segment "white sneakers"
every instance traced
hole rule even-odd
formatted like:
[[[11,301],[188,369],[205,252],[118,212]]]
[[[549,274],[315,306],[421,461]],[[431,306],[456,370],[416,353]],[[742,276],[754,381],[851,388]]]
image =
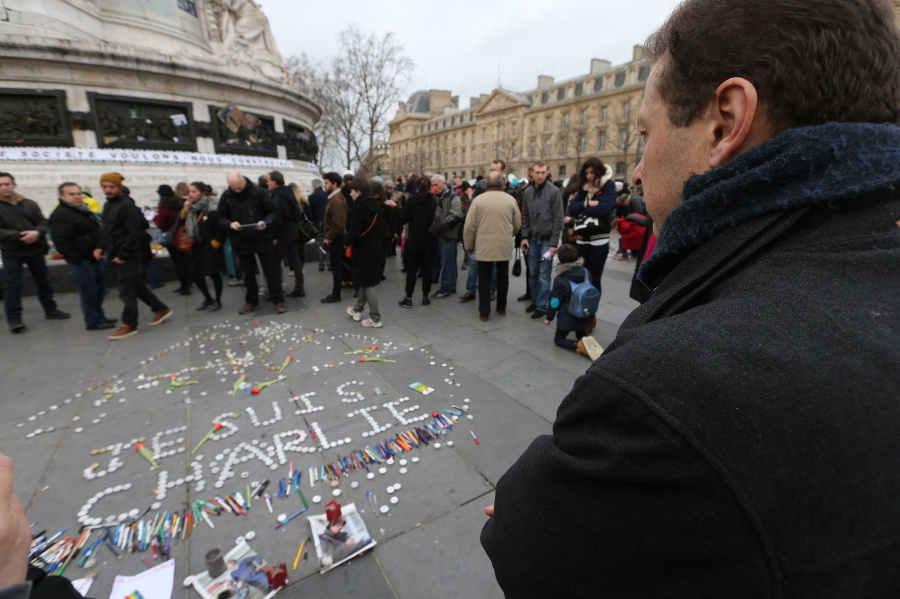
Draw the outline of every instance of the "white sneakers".
[[[347,313],[354,321],[359,322],[361,321],[361,326],[368,328],[379,328],[383,327],[382,321],[374,321],[369,318],[362,320],[362,313],[355,310],[354,306],[349,306],[346,311]]]

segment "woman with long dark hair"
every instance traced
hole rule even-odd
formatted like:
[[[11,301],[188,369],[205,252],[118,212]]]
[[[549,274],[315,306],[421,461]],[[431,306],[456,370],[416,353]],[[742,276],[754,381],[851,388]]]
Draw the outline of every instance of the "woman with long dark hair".
[[[174,230],[180,223],[179,216],[184,200],[176,195],[170,186],[164,184],[159,186],[157,192],[160,197],[156,214],[153,220],[161,232]],[[179,251],[175,245],[175,236],[167,248],[180,285],[174,292],[184,295],[191,295],[190,263],[191,259],[191,253]]]
[[[611,223],[616,201],[616,187],[610,170],[599,158],[591,157],[586,160],[579,171],[576,187],[578,191],[569,203],[568,214],[566,218],[567,228],[573,228],[579,254],[584,260],[584,266],[590,274],[594,286],[601,290],[601,279],[609,251],[609,239],[611,228]]]
[[[216,213],[219,198],[214,195],[211,187],[203,182],[194,182],[189,185],[187,196],[182,212],[182,219],[185,223],[189,235],[194,245],[192,260],[192,280],[204,297],[204,301],[198,306],[196,310],[218,311],[221,307],[221,300],[223,285],[221,273],[226,270],[223,247],[227,234],[219,225]],[[215,297],[211,296],[206,281],[206,276],[212,280]]]
[[[356,177],[348,185],[353,203],[350,213],[347,236],[344,245],[352,247],[351,267],[354,284],[358,286],[357,300],[355,306],[348,307],[347,312],[354,320],[369,328],[382,328],[382,323],[375,289],[381,280],[384,220],[379,202],[373,197],[369,181],[365,178]],[[362,312],[368,303],[369,318],[362,320]]]
[[[412,308],[412,298],[417,277],[421,270],[423,296],[422,304],[427,305],[431,303],[429,296],[431,285],[431,269],[437,249],[438,239],[428,231],[434,218],[437,201],[431,190],[430,181],[426,176],[417,181],[416,192],[405,202],[399,222],[407,226],[407,239],[405,248],[406,276],[405,297],[398,303],[403,308]]]

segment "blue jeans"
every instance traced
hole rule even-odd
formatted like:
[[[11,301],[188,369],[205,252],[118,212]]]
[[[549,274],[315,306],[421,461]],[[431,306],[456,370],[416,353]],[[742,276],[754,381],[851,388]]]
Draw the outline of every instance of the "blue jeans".
[[[552,264],[552,259],[542,260],[542,256],[550,249],[550,241],[531,241],[526,258],[529,268],[529,278],[532,302],[536,305],[539,310],[546,312],[548,308],[551,284]]]
[[[58,308],[53,298],[53,292],[49,282],[45,258],[43,252],[29,256],[14,256],[2,254],[4,269],[4,302],[6,317],[8,322],[21,320],[22,312],[21,297],[24,267],[26,264],[38,290],[38,296],[45,313],[49,314]]]
[[[80,297],[81,308],[86,328],[90,328],[104,324],[107,320],[102,307],[106,289],[104,270],[100,263],[85,258],[80,264],[68,264],[69,268],[75,279]]]
[[[478,273],[477,258],[475,254],[472,254],[470,259],[472,262],[468,269],[466,285],[466,291],[474,295],[477,295],[478,289]],[[490,286],[492,291],[497,291],[497,279],[496,266],[492,270]]]
[[[441,266],[440,285],[439,290],[448,293],[456,293],[458,271],[457,270],[457,247],[458,243],[456,239],[449,240],[443,239],[439,239],[439,247],[438,251]]]

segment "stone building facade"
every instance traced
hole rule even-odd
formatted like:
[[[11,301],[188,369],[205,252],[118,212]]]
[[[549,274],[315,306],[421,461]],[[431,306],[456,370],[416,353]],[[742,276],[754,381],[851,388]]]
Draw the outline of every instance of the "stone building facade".
[[[314,176],[317,145],[311,128],[320,115],[320,108],[291,87],[282,70],[282,59],[263,12],[250,0],[5,0],[6,19],[0,23],[0,48],[3,54],[3,77],[0,81],[0,170],[15,174],[20,191],[48,207],[56,203],[56,186],[66,179],[90,186],[99,195],[98,175],[113,170],[121,172],[139,205],[155,204],[158,184],[202,180],[223,191],[227,171],[238,170],[252,177],[277,167],[292,180],[306,184]]]
[[[486,174],[491,160],[502,157],[507,163],[509,172],[525,178],[530,162],[538,159],[546,161],[554,179],[565,179],[573,175],[587,157],[596,156],[613,168],[617,179],[627,181],[640,158],[642,148],[636,125],[637,116],[650,66],[642,46],[635,46],[631,62],[614,66],[609,61],[593,59],[588,73],[561,82],[541,75],[534,89],[522,93],[499,88],[471,100],[467,109],[459,109],[459,99],[448,91],[435,90],[415,92],[390,123],[389,159],[394,174],[431,172],[468,178]]]

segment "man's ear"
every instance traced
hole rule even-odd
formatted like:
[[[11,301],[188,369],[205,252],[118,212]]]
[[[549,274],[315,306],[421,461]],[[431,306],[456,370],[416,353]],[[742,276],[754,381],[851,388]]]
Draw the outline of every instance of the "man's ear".
[[[757,91],[751,82],[743,78],[735,77],[724,81],[717,89],[710,107],[710,116],[713,128],[709,158],[709,168],[715,168],[727,162],[751,147],[761,142],[766,136],[760,137],[761,129],[764,129],[764,119],[759,108]]]

